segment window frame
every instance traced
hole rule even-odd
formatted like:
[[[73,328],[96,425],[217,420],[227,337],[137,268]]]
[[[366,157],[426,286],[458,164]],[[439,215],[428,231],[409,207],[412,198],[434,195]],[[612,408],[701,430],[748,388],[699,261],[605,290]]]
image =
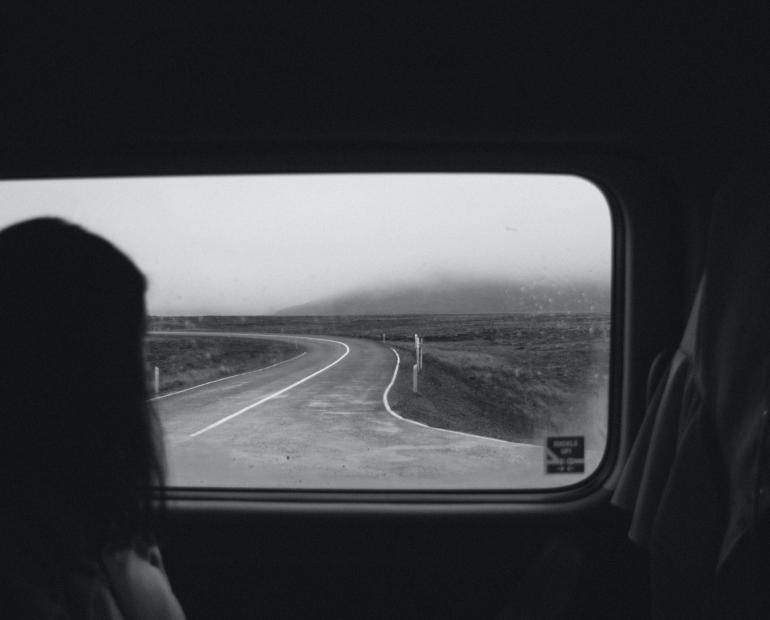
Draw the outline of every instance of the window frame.
[[[644,247],[673,247],[667,194],[659,174],[641,161],[628,155],[596,151],[583,147],[527,148],[501,144],[423,144],[301,143],[293,144],[210,146],[102,147],[68,153],[21,153],[13,162],[3,161],[0,171],[2,180],[21,179],[193,175],[339,173],[461,173],[556,174],[578,176],[594,184],[606,197],[612,223],[612,298],[607,443],[602,460],[594,472],[578,483],[548,489],[464,490],[398,490],[194,488],[163,487],[155,494],[180,509],[198,507],[264,511],[301,510],[379,512],[387,505],[400,512],[448,511],[461,514],[467,511],[551,511],[576,510],[604,503],[618,478],[643,412],[637,404],[643,402],[648,362],[657,350],[666,345],[665,334],[675,333],[676,321],[657,312],[653,318],[667,323],[663,329],[649,331],[638,318],[633,304],[643,289],[639,274],[655,273],[654,262],[665,268],[667,261],[662,256],[643,261]],[[679,275],[676,269],[664,269],[660,272],[667,289],[674,290]]]

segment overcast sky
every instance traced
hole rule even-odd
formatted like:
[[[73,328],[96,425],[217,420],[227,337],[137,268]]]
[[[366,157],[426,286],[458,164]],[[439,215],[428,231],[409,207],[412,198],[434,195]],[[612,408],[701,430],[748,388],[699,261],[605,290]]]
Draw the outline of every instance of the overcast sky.
[[[0,182],[0,227],[43,214],[63,217],[107,238],[133,258],[149,279],[148,307],[150,314],[259,314],[351,290],[448,277],[486,277],[510,280],[584,280],[609,283],[611,260],[611,222],[605,198],[595,186],[579,178],[566,176],[493,174],[331,174],[317,175],[226,176]]]

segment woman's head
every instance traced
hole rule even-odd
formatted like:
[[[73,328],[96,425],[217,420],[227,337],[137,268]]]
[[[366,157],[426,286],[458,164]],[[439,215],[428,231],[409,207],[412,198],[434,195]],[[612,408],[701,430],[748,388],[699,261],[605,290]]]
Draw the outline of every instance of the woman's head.
[[[25,510],[36,518],[41,510],[61,511],[64,518],[82,520],[89,542],[98,546],[138,532],[145,524],[150,511],[149,486],[163,478],[154,416],[147,403],[142,351],[145,314],[144,301],[145,279],[132,262],[109,242],[74,225],[48,217],[21,223],[0,231],[0,431],[0,459],[11,493],[5,497],[18,505],[8,507],[22,516]]]

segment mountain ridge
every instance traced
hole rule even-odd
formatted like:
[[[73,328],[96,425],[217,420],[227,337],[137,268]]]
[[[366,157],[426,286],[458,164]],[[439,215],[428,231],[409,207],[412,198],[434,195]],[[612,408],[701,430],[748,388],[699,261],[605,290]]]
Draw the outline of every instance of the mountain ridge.
[[[388,315],[411,314],[473,314],[610,312],[610,287],[586,282],[552,283],[536,283],[493,281],[455,281],[361,289],[310,301],[305,303],[286,307],[276,312],[277,316],[328,315]]]

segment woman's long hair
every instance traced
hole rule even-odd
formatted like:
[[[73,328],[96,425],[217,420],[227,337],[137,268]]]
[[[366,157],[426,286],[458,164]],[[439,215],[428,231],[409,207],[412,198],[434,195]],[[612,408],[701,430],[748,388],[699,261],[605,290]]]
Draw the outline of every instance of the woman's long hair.
[[[153,513],[152,486],[162,485],[164,472],[157,422],[147,400],[143,353],[145,279],[132,262],[109,242],[74,225],[56,219],[41,218],[14,225],[0,232],[0,457],[4,486],[0,507],[18,523],[36,527],[42,534],[59,542],[77,534],[90,552],[98,552],[107,546],[129,544],[134,537],[147,534]]]

